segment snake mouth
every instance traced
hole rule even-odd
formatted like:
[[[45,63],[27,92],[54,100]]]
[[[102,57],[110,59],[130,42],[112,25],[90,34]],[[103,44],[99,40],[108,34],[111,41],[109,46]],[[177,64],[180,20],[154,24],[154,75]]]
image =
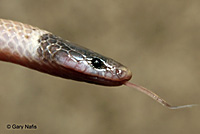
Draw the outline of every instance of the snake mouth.
[[[59,73],[58,72],[58,76],[65,78],[74,80],[79,81],[95,84],[105,86],[117,86],[122,85],[126,82],[130,80],[132,76],[131,73],[127,74],[127,75],[120,79],[112,79],[92,74],[86,74],[82,72],[72,69],[66,68],[67,67],[62,67],[63,70],[61,74]]]

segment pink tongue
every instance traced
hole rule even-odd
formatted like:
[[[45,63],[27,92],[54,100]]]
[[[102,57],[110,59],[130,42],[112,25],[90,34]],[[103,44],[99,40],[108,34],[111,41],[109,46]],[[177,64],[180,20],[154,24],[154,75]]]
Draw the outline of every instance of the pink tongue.
[[[164,106],[168,107],[170,109],[175,109],[186,108],[194,106],[197,106],[197,104],[186,105],[180,106],[172,106],[169,104],[163,99],[153,92],[141,86],[139,86],[135,84],[128,82],[126,82],[123,84],[129,87],[134,88],[141,92],[142,92],[147,95],[154,99],[155,100],[159,103],[163,105]]]

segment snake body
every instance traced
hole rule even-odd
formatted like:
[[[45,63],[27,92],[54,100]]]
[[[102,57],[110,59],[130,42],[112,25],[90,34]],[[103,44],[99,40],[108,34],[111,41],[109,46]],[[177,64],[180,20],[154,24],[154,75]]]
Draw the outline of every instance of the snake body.
[[[0,19],[0,60],[14,63],[19,64],[38,71],[65,78],[80,81],[101,85],[110,86],[118,86],[123,84],[129,87],[134,88],[144,93],[152,98],[161,104],[171,109],[176,109],[190,107],[195,105],[172,106],[163,99],[156,94],[149,90],[141,86],[128,82],[132,76],[131,72],[128,68],[116,61],[110,58],[104,56],[93,51],[63,39],[55,35],[50,32],[43,30],[33,26],[10,20]]]
[[[56,76],[59,76],[65,78],[97,84],[111,86],[115,86],[122,85],[126,81],[128,81],[131,77],[131,73],[129,69],[116,61],[112,59],[99,54],[93,51],[61,38],[49,32],[30,25],[10,20],[0,19],[0,60],[11,62],[18,64],[46,73]]]

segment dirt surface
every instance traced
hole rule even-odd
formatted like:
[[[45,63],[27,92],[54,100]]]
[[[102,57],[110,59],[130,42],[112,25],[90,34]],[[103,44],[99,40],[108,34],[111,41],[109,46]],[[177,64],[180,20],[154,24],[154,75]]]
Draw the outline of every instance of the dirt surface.
[[[121,1],[105,0],[98,1],[88,0],[43,0],[39,1],[31,0],[0,0],[0,16],[1,18],[14,20],[30,24],[52,32],[55,34],[117,60],[127,66],[132,70],[133,74],[132,82],[139,84],[152,90],[174,105],[179,105],[195,103],[200,104],[200,89],[199,85],[200,75],[200,37],[199,39],[200,31],[200,2],[195,0],[187,1],[163,1],[125,0]],[[200,134],[200,122],[199,107],[176,110],[170,110],[162,106],[151,99],[147,96],[133,89],[124,86],[116,87],[108,87],[100,86],[58,78],[6,62],[0,62],[0,133],[12,133],[21,134],[25,133],[50,134],[60,133],[73,134],[178,134]],[[26,130],[6,129],[7,124],[13,124],[25,126],[27,124],[38,127],[36,129]]]

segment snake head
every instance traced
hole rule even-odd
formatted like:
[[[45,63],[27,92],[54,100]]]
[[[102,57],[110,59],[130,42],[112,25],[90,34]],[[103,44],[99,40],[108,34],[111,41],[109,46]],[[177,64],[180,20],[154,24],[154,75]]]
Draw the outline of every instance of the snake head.
[[[114,86],[122,85],[125,82],[131,79],[132,75],[130,70],[129,69],[118,62],[110,58],[106,57],[88,49],[68,41],[64,40],[61,38],[52,34],[45,34],[39,39],[40,47],[38,48],[39,56],[44,61],[48,63],[52,65],[50,66],[59,66],[60,70],[55,71],[54,70],[53,75],[61,76],[62,77],[80,81],[84,81],[87,82],[101,85]]]

